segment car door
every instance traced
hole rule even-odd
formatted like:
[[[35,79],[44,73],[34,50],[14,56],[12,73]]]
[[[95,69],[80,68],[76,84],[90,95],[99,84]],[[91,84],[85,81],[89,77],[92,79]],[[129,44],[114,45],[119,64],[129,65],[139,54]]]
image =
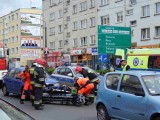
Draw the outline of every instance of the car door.
[[[103,94],[104,94],[106,104],[105,102],[105,104],[110,115],[114,116],[118,113],[116,112],[119,112],[116,107],[115,105],[116,101],[116,99],[115,99],[117,95],[118,86],[121,76],[121,74],[120,74],[111,73],[107,75],[106,78],[106,86]]]
[[[68,86],[73,86],[74,82],[73,73],[71,69],[70,68],[66,68],[65,71],[66,74],[65,77],[66,75],[65,80],[65,84]]]
[[[145,93],[144,91],[141,83],[138,77],[133,75],[123,75],[122,81],[121,81],[119,89],[119,93],[118,91],[115,97],[116,97],[116,107],[119,112],[117,112],[117,116],[120,118],[134,120],[145,120],[146,112],[147,96],[146,98]]]
[[[19,77],[18,79],[18,75],[21,71],[21,70],[17,68],[15,71],[15,75],[13,79],[13,92],[17,94],[21,94],[21,88],[23,85],[23,83]]]
[[[9,72],[9,73],[6,79],[6,86],[8,91],[11,92],[13,91],[13,78],[15,74],[15,69],[11,69]]]

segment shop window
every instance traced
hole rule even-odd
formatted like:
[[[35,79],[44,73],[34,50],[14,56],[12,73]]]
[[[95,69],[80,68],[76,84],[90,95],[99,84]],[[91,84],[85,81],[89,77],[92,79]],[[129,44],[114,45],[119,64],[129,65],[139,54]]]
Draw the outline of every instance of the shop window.
[[[148,63],[148,68],[154,68],[152,69],[158,68],[159,70],[160,66],[160,56],[149,56]]]

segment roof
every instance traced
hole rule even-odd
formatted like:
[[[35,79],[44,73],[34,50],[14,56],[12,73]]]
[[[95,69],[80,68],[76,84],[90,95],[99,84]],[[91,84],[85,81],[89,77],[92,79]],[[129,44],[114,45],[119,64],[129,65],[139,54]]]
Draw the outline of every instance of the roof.
[[[160,75],[160,72],[155,72],[155,71],[138,71],[138,70],[136,70],[134,71],[133,69],[132,71],[116,71],[116,72],[112,72],[112,73],[132,74],[132,75],[139,75],[139,76],[143,76],[143,75],[157,75],[157,74]],[[110,72],[111,73],[111,72]]]

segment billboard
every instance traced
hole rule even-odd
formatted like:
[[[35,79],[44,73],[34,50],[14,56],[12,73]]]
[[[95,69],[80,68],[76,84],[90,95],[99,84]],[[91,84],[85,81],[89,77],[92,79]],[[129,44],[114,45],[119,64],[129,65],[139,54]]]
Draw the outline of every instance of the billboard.
[[[21,58],[26,58],[26,59],[30,58],[34,59],[32,58],[40,58],[41,56],[40,48],[39,50],[33,49],[29,50],[25,49],[21,49]]]
[[[103,26],[99,25],[98,28],[98,53],[101,54],[115,54],[116,49],[122,49],[126,50],[126,48],[130,48],[131,46],[131,29],[130,27],[126,27],[110,26]]]
[[[40,15],[34,14],[21,14],[21,23],[28,24],[33,24],[38,25],[39,24],[40,26]]]
[[[41,31],[40,32],[41,27],[37,26],[30,26],[22,25],[21,28],[21,35],[24,36],[42,36],[40,35]]]
[[[42,46],[40,45],[41,39],[39,37],[21,37],[21,48],[39,48]]]

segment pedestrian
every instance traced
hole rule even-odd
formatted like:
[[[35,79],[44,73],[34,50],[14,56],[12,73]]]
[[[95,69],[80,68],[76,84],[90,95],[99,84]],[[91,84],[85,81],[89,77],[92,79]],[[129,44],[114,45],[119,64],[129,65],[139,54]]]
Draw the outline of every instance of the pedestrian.
[[[104,71],[105,70],[107,69],[105,63],[104,63],[102,67]]]
[[[99,70],[99,62],[96,67],[96,70]]]
[[[128,65],[126,60],[121,60],[120,62],[123,69],[123,71],[128,71],[130,68],[130,66]]]
[[[30,83],[30,78],[29,67],[27,64],[25,67],[25,70],[19,74],[18,75],[21,79],[22,77],[23,82],[24,80],[24,85],[21,97],[20,102],[22,104],[24,104],[24,101],[26,97],[28,89],[30,90],[30,98],[32,99],[33,88],[32,87]]]
[[[35,83],[34,88],[35,93],[34,106],[36,110],[41,110],[43,109],[42,100],[43,92],[43,88],[45,84],[45,75],[44,68],[46,65],[46,60],[39,58],[38,58],[34,60],[36,66],[34,70],[34,79]]]

